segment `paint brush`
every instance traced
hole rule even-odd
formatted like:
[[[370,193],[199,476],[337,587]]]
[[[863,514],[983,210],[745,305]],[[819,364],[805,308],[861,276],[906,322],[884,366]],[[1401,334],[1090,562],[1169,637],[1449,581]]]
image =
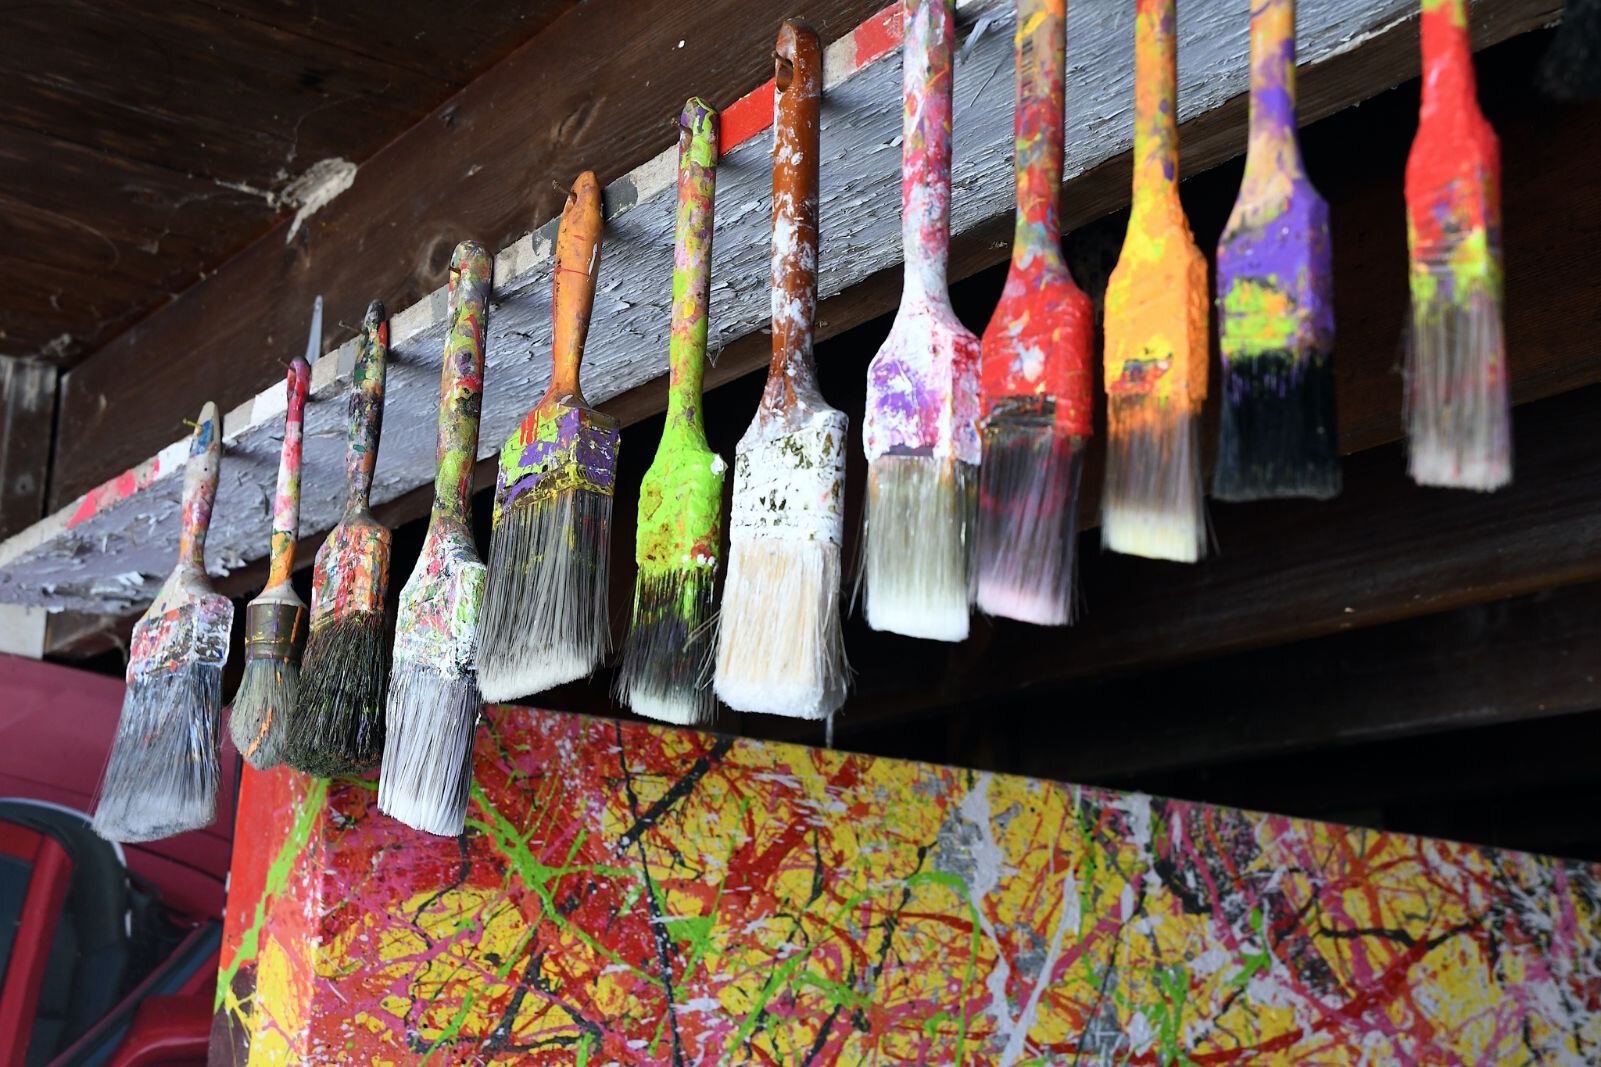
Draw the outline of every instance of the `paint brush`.
[[[382,302],[374,301],[369,306],[358,338],[347,412],[347,495],[342,516],[315,557],[308,638],[302,666],[299,702],[285,735],[283,762],[318,777],[360,771],[377,764],[383,745],[384,690],[389,668],[385,613],[391,534],[370,513],[369,497],[381,431],[389,326]]]
[[[580,366],[594,299],[603,230],[601,190],[594,173],[584,172],[572,185],[559,225],[553,287],[553,374],[548,390],[502,447],[495,495],[488,579],[480,632],[479,681],[485,700],[502,701],[527,696],[589,674],[609,652],[608,585],[611,518],[620,429],[615,419],[591,407],[580,389]]]
[[[839,613],[840,573],[847,418],[825,402],[817,386],[813,350],[813,329],[817,298],[818,126],[822,77],[821,45],[815,32],[801,22],[784,22],[775,49],[775,110],[773,168],[773,232],[771,258],[772,360],[757,415],[737,445],[728,568],[721,612],[714,683],[717,695],[734,709],[813,719],[826,718],[843,703],[849,681]]]
[[[246,658],[241,683],[230,708],[229,729],[236,748],[253,767],[264,770],[280,763],[287,720],[294,715],[299,689],[300,645],[304,635],[307,608],[291,584],[299,521],[303,414],[309,388],[311,365],[319,354],[324,303],[319,295],[315,301],[305,357],[291,361],[286,376],[286,415],[272,520],[269,573],[264,590],[247,606],[245,650]]]
[[[215,591],[205,573],[204,548],[219,478],[222,428],[215,404],[205,404],[191,437],[183,490],[179,562],[133,630],[124,702],[93,818],[93,829],[105,839],[121,842],[149,841],[207,826],[214,822],[219,774],[218,743],[222,669],[227,657],[233,617],[233,602]]]
[[[491,258],[479,244],[463,241],[455,250],[449,276],[450,328],[444,346],[438,428],[438,465],[430,523],[416,567],[400,593],[378,797],[379,809],[411,827],[436,835],[455,836],[463,831],[470,783],[474,731],[482,703],[476,677],[479,620],[487,572],[478,556],[470,524],[470,501],[482,398],[486,320],[491,281]]]
[[[1309,182],[1299,153],[1295,116],[1295,0],[1252,0],[1250,30],[1251,80],[1249,142],[1242,185],[1217,250],[1217,304],[1222,365],[1222,399],[1218,453],[1212,484],[1214,496],[1231,502],[1286,497],[1331,498],[1340,490],[1340,473],[1334,412],[1332,259],[1328,206]]]
[[[1016,34],[1016,105],[1014,116],[1014,171],[1017,206],[1012,256],[1001,298],[983,334],[981,352],[982,464],[980,468],[977,537],[977,606],[985,613],[1043,625],[1064,625],[1073,618],[1077,536],[1077,501],[1085,451],[1092,432],[1093,305],[1073,280],[1062,256],[1059,211],[1063,154],[1066,0],[1019,0]]]
[[[1108,449],[1103,497],[1102,544],[1114,552],[1193,563],[1206,552],[1206,532],[1200,463],[1199,417],[1207,386],[1209,293],[1206,261],[1193,240],[1178,194],[1178,147],[1176,113],[1176,14],[1174,0],[1136,0],[1134,178],[1130,220],[1119,260],[1109,279],[1105,302],[1105,379],[1108,398]]]
[[[979,342],[953,313],[947,288],[949,221],[954,0],[905,0],[903,7],[903,168],[901,189],[904,271],[901,303],[889,335],[869,366],[863,441],[869,464],[863,534],[865,615],[871,628],[935,640],[962,641],[968,634],[974,497],[980,452],[978,432]]]
[[[1503,334],[1499,143],[1477,102],[1465,0],[1424,0],[1421,20],[1423,83],[1419,127],[1408,158],[1405,177],[1410,265],[1411,318],[1406,364],[1406,407],[1411,475],[1418,484],[1490,491],[1510,483],[1512,475],[1511,421]]]
[[[710,449],[705,437],[702,387],[706,354],[716,164],[718,158],[717,113],[697,98],[691,98],[681,112],[675,254],[672,284],[672,321],[669,348],[670,379],[666,417],[659,448],[641,483],[636,536],[636,578],[632,615],[617,683],[618,697],[639,714],[670,723],[696,725],[712,721],[716,701],[708,683],[715,584],[720,551],[724,460]]]

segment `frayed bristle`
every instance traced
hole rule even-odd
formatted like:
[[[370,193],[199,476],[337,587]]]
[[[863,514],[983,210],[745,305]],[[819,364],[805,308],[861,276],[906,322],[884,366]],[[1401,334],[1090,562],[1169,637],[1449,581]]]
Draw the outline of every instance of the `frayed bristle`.
[[[1341,481],[1334,417],[1334,380],[1332,363],[1326,353],[1305,354],[1278,350],[1222,361],[1223,391],[1217,462],[1213,475],[1212,492],[1219,500],[1238,501],[1285,498],[1329,499],[1339,494]]]
[[[861,582],[866,620],[872,629],[932,640],[959,642],[968,636],[971,595],[971,560],[976,479],[973,465],[927,455],[890,453],[873,460],[869,466],[867,502],[864,511]]]
[[[1511,425],[1500,301],[1482,287],[1467,296],[1466,306],[1440,301],[1430,306],[1414,307],[1407,356],[1407,415],[1410,474],[1419,485],[1491,491],[1507,485],[1512,479]]]
[[[286,725],[298,703],[299,667],[280,657],[252,653],[246,660],[241,683],[229,710],[229,731],[235,747],[250,765],[260,771],[282,763]]]
[[[1040,625],[1066,625],[1074,619],[1077,534],[1077,506],[1086,440],[1057,430],[1052,419],[991,417],[983,436],[983,459],[979,471],[979,496],[976,547],[976,604],[983,613]]]
[[[633,613],[616,682],[616,696],[638,714],[663,722],[693,726],[710,724],[716,716],[716,700],[709,678],[714,650],[712,628],[714,615],[715,564],[647,573],[642,570],[636,578]]]
[[[839,611],[841,573],[838,545],[821,541],[770,537],[751,537],[732,540],[722,606],[718,622],[718,647],[715,680],[715,694],[733,709],[807,719],[823,719],[839,708],[847,692],[849,666],[846,657]]]
[[[389,666],[389,650],[383,617],[374,612],[361,612],[333,620],[310,633],[303,659],[298,703],[285,732],[282,762],[318,777],[364,771],[379,763],[384,741],[384,698]]]
[[[410,827],[438,836],[456,836],[463,832],[472,774],[472,754],[475,730],[482,703],[474,674],[444,675],[434,668],[420,663],[398,663],[391,678],[387,703],[387,722],[377,802],[380,810]]]
[[[1156,399],[1147,395],[1110,398],[1107,457],[1102,499],[1102,543],[1106,549],[1130,555],[1181,562],[1195,562],[1206,553],[1206,531],[1199,445],[1199,418],[1173,404],[1161,412],[1153,409]]]
[[[136,678],[128,683],[117,729],[93,818],[93,830],[107,840],[129,843],[154,840],[210,825],[215,819],[219,775],[218,739],[221,696],[221,664],[191,664],[154,675]]]
[[[607,606],[613,496],[582,490],[568,490],[537,500],[521,499],[502,514],[491,538],[486,591],[479,635],[479,684],[485,699],[492,702],[520,699],[590,674],[611,650]]]

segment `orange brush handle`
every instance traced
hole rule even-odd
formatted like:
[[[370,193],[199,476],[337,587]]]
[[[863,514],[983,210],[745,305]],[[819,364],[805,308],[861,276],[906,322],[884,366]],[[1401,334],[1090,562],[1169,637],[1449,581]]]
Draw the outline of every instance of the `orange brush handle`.
[[[553,373],[546,399],[569,398],[573,406],[589,407],[581,392],[579,381],[580,366],[593,308],[604,224],[600,186],[594,173],[586,171],[577,178],[569,193],[559,225],[556,262],[553,280]]]

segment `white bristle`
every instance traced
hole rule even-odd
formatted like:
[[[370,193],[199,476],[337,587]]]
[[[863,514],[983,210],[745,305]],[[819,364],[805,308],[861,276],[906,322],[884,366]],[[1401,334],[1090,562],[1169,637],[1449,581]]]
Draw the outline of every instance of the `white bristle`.
[[[92,825],[96,833],[107,840],[128,843],[154,840],[210,825],[215,819],[219,775],[218,745],[221,681],[220,663],[192,664],[129,680]]]
[[[1105,477],[1102,494],[1102,547],[1128,555],[1180,562],[1196,562],[1206,553],[1207,541],[1199,442],[1199,418],[1192,414],[1178,414],[1152,426],[1148,415],[1139,429],[1117,429],[1120,421],[1115,410],[1111,415]],[[1141,397],[1128,401],[1113,400],[1111,405],[1149,403],[1149,399]]]
[[[379,810],[415,829],[441,836],[456,836],[463,832],[472,772],[472,747],[482,701],[472,672],[447,677],[432,666],[397,661],[388,690],[386,732],[377,799]]]
[[[969,625],[973,466],[928,456],[889,454],[875,459],[869,466],[867,503],[864,511],[863,580],[865,618],[872,629],[932,640],[959,642],[968,637]]]
[[[1492,491],[1510,483],[1512,476],[1511,424],[1501,312],[1498,301],[1488,293],[1478,293],[1465,309],[1450,304],[1429,312],[1414,312],[1407,354],[1407,414],[1410,476],[1420,485]]]

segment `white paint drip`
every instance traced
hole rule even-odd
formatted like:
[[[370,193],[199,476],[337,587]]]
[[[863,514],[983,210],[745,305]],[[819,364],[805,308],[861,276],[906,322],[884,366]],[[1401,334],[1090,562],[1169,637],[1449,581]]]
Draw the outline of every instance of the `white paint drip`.
[[[291,242],[304,222],[314,214],[351,187],[358,169],[357,164],[342,158],[337,157],[320,160],[287,186],[281,195],[282,204],[298,208],[285,238],[286,244]]]

